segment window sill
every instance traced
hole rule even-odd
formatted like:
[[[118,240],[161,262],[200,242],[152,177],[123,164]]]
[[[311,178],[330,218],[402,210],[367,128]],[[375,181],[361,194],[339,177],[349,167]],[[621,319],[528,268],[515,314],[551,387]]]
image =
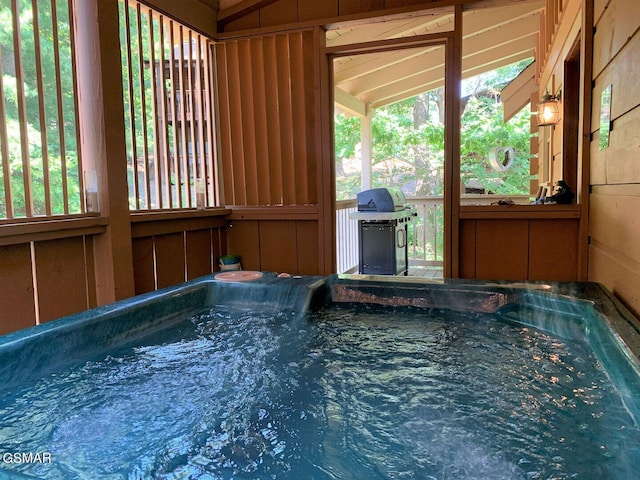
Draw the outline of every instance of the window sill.
[[[3,220],[0,224],[0,245],[11,245],[28,243],[32,241],[40,241],[104,233],[109,222],[109,218],[96,215],[91,216],[83,215],[81,216],[47,217],[37,217]]]

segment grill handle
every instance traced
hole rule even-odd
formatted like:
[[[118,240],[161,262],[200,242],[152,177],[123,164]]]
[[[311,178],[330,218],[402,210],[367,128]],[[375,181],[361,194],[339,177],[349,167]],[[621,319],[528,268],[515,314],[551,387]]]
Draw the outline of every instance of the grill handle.
[[[406,231],[403,227],[403,229],[398,229],[396,233],[397,241],[397,245],[399,248],[403,248],[406,246],[407,236]]]

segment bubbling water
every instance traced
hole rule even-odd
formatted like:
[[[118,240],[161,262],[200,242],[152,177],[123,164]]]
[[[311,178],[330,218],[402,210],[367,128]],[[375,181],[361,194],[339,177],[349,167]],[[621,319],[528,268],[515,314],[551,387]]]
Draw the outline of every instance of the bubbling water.
[[[640,459],[640,434],[587,345],[483,315],[356,305],[332,306],[306,316],[285,313],[262,315],[249,312],[210,310],[103,358],[92,360],[23,388],[0,401],[0,451],[50,451],[51,464],[1,465],[5,468],[36,478],[59,479],[263,479],[602,479],[631,478]]]

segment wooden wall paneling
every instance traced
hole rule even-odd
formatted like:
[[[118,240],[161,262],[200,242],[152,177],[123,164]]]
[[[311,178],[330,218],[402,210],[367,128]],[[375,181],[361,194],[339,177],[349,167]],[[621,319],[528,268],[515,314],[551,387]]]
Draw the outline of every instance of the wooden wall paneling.
[[[592,178],[593,184],[619,184],[640,183],[639,153],[640,137],[640,131],[637,127],[640,123],[640,106],[636,108],[615,121],[615,128],[610,131],[610,146],[604,150],[599,150],[598,144],[599,140],[598,134],[592,143],[592,152],[595,166],[600,169],[593,173]]]
[[[594,241],[589,247],[589,276],[595,278],[598,282],[603,284],[619,298],[638,317],[640,317],[640,264],[620,256],[618,252],[613,251],[610,247]]]
[[[294,128],[293,123],[292,102],[290,89],[291,69],[289,57],[289,37],[285,34],[276,36],[276,47],[278,71],[277,94],[279,102],[279,117],[281,150],[282,180],[283,187],[282,196],[282,203],[285,205],[296,205],[295,175],[293,137]]]
[[[480,279],[519,280],[526,280],[528,273],[528,250],[529,224],[528,220],[478,220],[476,227],[476,278]]]
[[[155,274],[154,249],[153,237],[145,237],[141,238],[132,238],[132,244],[135,291],[136,295],[152,291],[156,289]]]
[[[36,325],[36,313],[31,262],[31,250],[29,244],[19,244],[0,247],[0,289],[4,300],[0,306],[0,335],[31,326]]]
[[[530,110],[531,114],[530,121],[530,135],[529,149],[530,157],[530,174],[531,178],[530,183],[530,192],[533,196],[537,193],[540,182],[539,153],[539,141],[538,134],[539,132],[535,112],[537,111],[538,93],[536,92],[531,94],[530,101]]]
[[[260,11],[255,11],[239,18],[224,25],[224,31],[238,31],[251,29],[255,29],[260,27]]]
[[[212,268],[212,272],[215,272],[219,270],[219,257],[222,255],[227,253],[227,228],[213,228],[212,231],[212,259],[213,263]]]
[[[266,92],[273,87],[266,83],[265,68],[264,39],[255,38],[250,40],[251,44],[251,65],[253,80],[253,118],[255,134],[255,157],[256,167],[257,205],[270,205],[270,200],[269,152],[268,137],[267,116],[267,104],[266,97],[271,95]]]
[[[472,279],[476,278],[476,220],[461,220],[459,234],[460,239],[459,248],[459,268],[460,278]]]
[[[185,269],[185,237],[184,232],[153,236],[155,254],[157,287],[158,289],[184,282],[186,280]]]
[[[580,98],[578,126],[578,182],[577,201],[580,205],[581,213],[578,242],[578,281],[585,281],[589,279],[588,255],[589,249],[589,212],[590,206],[589,202],[591,170],[590,144],[591,140],[591,130],[590,119],[592,115],[593,102],[592,89],[593,83],[592,79],[593,63],[593,36],[585,33],[594,31],[594,2],[583,2],[582,9],[580,44],[580,87],[581,93]]]
[[[318,223],[314,221],[296,221],[297,252],[297,273],[301,275],[320,275],[319,245]]]
[[[629,41],[634,35],[640,23],[640,11],[637,0],[611,0],[606,9],[598,20],[595,31],[594,38],[594,56],[593,61],[594,69],[594,77],[597,77],[602,71],[617,54]],[[629,76],[631,72],[621,72],[620,74],[626,78],[634,78]]]
[[[640,211],[640,185],[622,186],[607,186],[595,188],[591,196],[590,215],[590,235],[592,240],[600,244],[609,246],[611,250],[619,255],[619,261],[623,263],[629,260],[640,264],[640,219],[638,215]]]
[[[216,74],[217,71],[216,44],[209,39],[206,44],[206,53],[203,51],[203,61],[205,70],[207,71],[203,72],[205,88],[209,89],[209,95],[204,94],[204,100],[203,111],[210,112],[206,118],[211,121],[209,126],[203,125],[205,132],[203,139],[206,143],[205,147],[206,155],[206,163],[205,170],[207,175],[212,176],[216,181],[210,182],[207,188],[207,197],[208,201],[207,205],[218,206],[224,206],[224,188],[222,162],[220,156],[221,127],[217,111],[221,102],[216,91],[219,79]]]
[[[266,221],[260,221],[259,232],[260,244],[261,269],[267,271],[294,273],[298,273],[298,249],[296,225],[296,221]]]
[[[595,81],[593,89],[593,106],[591,118],[591,129],[592,133],[599,129],[602,91],[610,84],[612,85],[611,102],[611,120],[615,122],[618,118],[630,110],[640,105],[640,82],[629,81],[629,78],[638,78],[640,74],[640,32],[636,34],[617,55],[614,62],[608,65],[606,69],[593,73]],[[594,41],[603,40],[603,38],[594,38]],[[595,49],[599,45],[594,44]]]
[[[555,126],[550,127],[552,136],[552,150],[553,152],[551,166],[551,185],[555,184],[558,180],[562,179],[563,171],[563,152],[564,126],[562,121]]]
[[[293,138],[294,171],[295,193],[295,205],[304,205],[308,203],[307,153],[307,142],[306,90],[308,86],[305,80],[305,69],[308,65],[304,58],[303,39],[303,33],[290,34],[290,42],[289,42],[291,65],[290,71],[291,77],[290,81],[291,87],[293,126],[292,134]],[[308,76],[313,79],[313,75]]]
[[[320,118],[318,145],[320,150],[318,165],[318,190],[319,200],[318,219],[319,255],[321,259],[319,273],[325,275],[336,272],[337,263],[336,246],[336,239],[335,170],[334,160],[335,154],[334,136],[332,125],[334,114],[334,88],[332,88],[334,75],[333,64],[333,56],[326,54],[326,36],[324,36],[324,42],[319,54],[319,75],[320,81],[318,99],[320,103],[318,111]]]
[[[219,153],[218,157],[222,167],[222,174],[223,190],[225,198],[227,204],[234,204],[234,172],[232,152],[233,152],[232,143],[230,92],[229,91],[229,75],[228,68],[229,60],[227,55],[229,44],[223,43],[214,45],[217,81],[216,103],[218,126],[218,145]]]
[[[594,0],[594,18],[596,22],[599,20],[605,9],[608,3],[609,3],[613,0]]]
[[[528,280],[555,281],[577,281],[578,252],[576,247],[578,243],[579,221],[563,219],[558,220],[532,219],[529,226],[529,267]]]
[[[332,0],[312,1],[298,0],[298,21],[304,21],[322,18],[330,18],[338,16],[338,8],[339,0]]]
[[[385,8],[388,9],[406,7],[414,5],[422,4],[427,3],[422,0],[384,0]]]
[[[255,122],[256,113],[254,109],[254,92],[256,85],[254,78],[254,66],[252,62],[252,50],[255,46],[250,39],[238,40],[238,47],[240,75],[240,99],[241,109],[238,113],[241,117],[243,149],[243,156],[235,160],[244,164],[246,205],[258,205],[258,191],[256,145],[256,136],[257,126]]]
[[[379,10],[383,10],[385,7],[385,0],[339,0],[339,15],[346,15],[372,11]]]
[[[97,281],[95,269],[95,262],[94,239],[93,235],[83,236],[87,287],[87,308],[94,308],[98,306],[97,299]]]
[[[602,185],[607,183],[606,172],[606,150],[604,151],[599,150],[599,133],[597,132],[593,135],[593,139],[590,143],[590,185]]]
[[[582,24],[581,10],[583,1],[579,0],[571,0],[567,2],[562,14],[560,24],[553,23],[560,19],[552,19],[550,34],[551,34],[545,46],[548,56],[545,63],[539,80],[540,91],[541,95],[547,87],[551,93],[557,93],[557,88],[562,82],[562,74],[563,64],[565,59],[569,53],[579,35]],[[556,85],[556,76],[559,81]]]
[[[217,3],[207,1],[195,0],[188,0],[180,2],[173,0],[147,0],[143,3],[148,3],[161,11],[166,12],[176,18],[180,18],[184,23],[210,35],[214,35],[217,31],[216,24],[216,11],[214,7]]]
[[[277,47],[275,36],[265,37],[263,46],[265,81],[265,85],[270,85],[270,90],[265,99],[266,119],[268,148],[267,153],[268,157],[269,198],[268,204],[273,205],[277,205],[282,204],[283,180],[281,150],[282,152],[281,131],[279,117],[279,113],[280,103],[279,99],[278,78]]]
[[[318,164],[320,160],[319,145],[319,124],[320,120],[319,75],[318,51],[325,45],[326,34],[323,29],[314,29],[316,30],[303,33],[303,51],[302,56],[304,61],[305,83],[305,120],[306,130],[305,134],[306,146],[306,165],[307,187],[306,204],[317,204],[319,200],[318,189]]]
[[[228,42],[227,47],[227,75],[228,98],[230,114],[230,122],[228,126],[231,134],[231,151],[223,154],[225,165],[224,176],[232,172],[232,184],[229,190],[225,187],[225,195],[233,191],[233,198],[226,198],[226,204],[239,205],[247,205],[247,196],[246,192],[244,158],[245,154],[244,149],[243,114],[241,96],[241,78],[238,42]]]
[[[88,309],[84,243],[84,239],[79,237],[65,239],[34,242],[34,259],[37,282],[37,292],[40,322],[44,322],[82,311]]]
[[[580,132],[579,113],[581,107],[580,68],[580,45],[578,40],[571,51],[570,57],[565,60],[564,67],[564,81],[562,95],[563,121],[562,119],[563,130],[562,149],[563,153],[562,160],[562,177],[574,192],[579,192],[581,187],[578,183],[578,152]]]
[[[233,221],[227,232],[227,253],[232,254],[240,255],[243,269],[248,270],[262,270],[261,266],[259,225],[259,221],[255,220]]]
[[[295,23],[298,19],[298,0],[279,0],[260,9],[260,27],[267,27],[282,24],[290,24]],[[301,2],[305,4],[310,2]]]
[[[185,232],[186,264],[187,273],[186,278],[188,280],[212,273],[213,269],[213,264],[212,229],[202,230]]]
[[[592,140],[590,149],[591,155],[591,184],[633,183],[640,182],[640,173],[637,167],[637,155],[638,135],[636,126],[640,115],[640,85],[636,82],[629,82],[627,78],[637,78],[640,73],[640,34],[637,33],[615,58],[614,62],[610,65],[597,77],[593,91],[593,105],[591,119]],[[601,93],[608,84],[612,84],[612,97],[611,116],[613,123],[613,127],[610,133],[610,146],[606,149],[600,150],[598,145],[599,139],[599,128],[601,108]],[[606,37],[600,37],[599,41]]]

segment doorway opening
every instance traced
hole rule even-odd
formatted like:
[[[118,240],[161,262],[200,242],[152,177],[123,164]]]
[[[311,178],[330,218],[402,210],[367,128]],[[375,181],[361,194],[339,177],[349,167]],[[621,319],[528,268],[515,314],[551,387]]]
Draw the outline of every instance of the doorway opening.
[[[346,55],[338,55],[333,58],[335,175],[337,228],[336,237],[338,272],[354,272],[358,270],[358,221],[349,217],[357,210],[356,197],[359,192],[374,188],[397,188],[401,190],[408,204],[416,208],[416,214],[408,226],[407,245],[410,275],[437,278],[443,277],[444,253],[445,89],[444,83],[445,73],[446,44],[430,41],[418,47],[395,46],[385,51],[375,51]],[[404,86],[400,89],[394,79],[404,78]]]

